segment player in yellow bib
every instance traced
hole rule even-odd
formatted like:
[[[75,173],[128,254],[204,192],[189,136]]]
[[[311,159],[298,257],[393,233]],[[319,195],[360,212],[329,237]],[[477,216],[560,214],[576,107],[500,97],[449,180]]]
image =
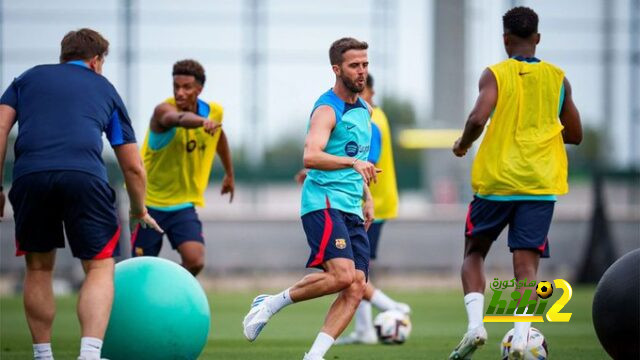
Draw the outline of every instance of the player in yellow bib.
[[[195,206],[204,206],[204,196],[216,153],[220,158],[226,174],[223,180],[221,194],[229,193],[231,203],[234,192],[234,177],[230,151],[226,136],[221,127],[223,116],[223,107],[216,103],[203,101],[198,98],[205,83],[205,69],[195,60],[183,60],[173,64],[173,79],[174,97],[166,100],[155,108],[142,149],[142,156],[148,176],[146,205],[150,214],[154,214],[162,225],[173,248],[180,253],[183,266],[195,276],[203,269],[205,253],[202,225],[195,211]],[[132,256],[157,256],[162,246],[162,234],[139,228],[132,236]]]
[[[568,192],[565,144],[580,144],[582,137],[580,117],[572,99],[571,86],[560,68],[535,57],[536,47],[540,40],[537,14],[528,7],[515,7],[503,15],[504,45],[509,58],[486,69],[481,76],[477,101],[467,120],[462,137],[455,142],[452,152],[459,157],[464,156],[473,143],[482,133],[487,122],[491,118],[472,168],[472,187],[475,194],[467,215],[465,230],[465,254],[461,272],[465,305],[469,321],[467,331],[459,345],[451,352],[450,359],[471,359],[473,352],[487,341],[487,333],[483,325],[485,279],[483,266],[485,258],[492,244],[505,227],[509,226],[508,244],[513,256],[514,277],[518,280],[536,280],[540,257],[549,257],[549,242],[547,237],[557,196]],[[516,322],[508,359],[524,359],[530,322]],[[530,308],[526,311],[530,314],[535,310]],[[537,295],[532,291],[532,300]]]
[[[368,160],[381,170],[376,183],[370,183],[369,187],[373,198],[375,219],[367,231],[370,247],[370,260],[377,259],[377,251],[382,228],[386,221],[397,217],[399,201],[392,148],[392,139],[388,120],[382,109],[373,102],[374,90],[374,78],[368,73],[366,86],[360,95],[366,102],[372,106],[372,128],[371,143]],[[379,289],[375,288],[369,280],[367,284],[363,298],[354,316],[354,331],[347,335],[336,340],[336,344],[377,344],[377,336],[372,321],[372,305],[381,311],[395,310],[408,314],[411,308],[406,304],[395,301]]]

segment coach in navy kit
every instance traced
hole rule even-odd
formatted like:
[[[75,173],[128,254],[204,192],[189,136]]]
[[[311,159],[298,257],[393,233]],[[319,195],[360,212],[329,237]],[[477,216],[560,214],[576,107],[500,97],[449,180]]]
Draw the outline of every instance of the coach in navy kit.
[[[41,65],[31,68],[15,79],[0,98],[0,177],[1,181],[9,131],[16,121],[19,127],[16,143],[12,186],[8,197],[14,210],[16,255],[26,255],[26,271],[24,287],[24,301],[26,317],[32,335],[34,359],[53,359],[50,341],[55,308],[52,286],[52,277],[56,248],[65,247],[63,227],[73,256],[81,259],[86,277],[79,294],[78,315],[82,332],[80,360],[99,359],[104,334],[108,321],[113,298],[114,255],[118,255],[120,230],[115,210],[115,192],[107,183],[106,169],[101,155],[103,146],[102,133],[106,134],[122,169],[130,199],[132,223],[152,226],[160,230],[144,208],[145,173],[125,106],[115,89],[101,73],[109,43],[98,33],[89,29],[68,32],[61,42],[60,64]],[[0,216],[3,216],[5,197],[0,187]]]

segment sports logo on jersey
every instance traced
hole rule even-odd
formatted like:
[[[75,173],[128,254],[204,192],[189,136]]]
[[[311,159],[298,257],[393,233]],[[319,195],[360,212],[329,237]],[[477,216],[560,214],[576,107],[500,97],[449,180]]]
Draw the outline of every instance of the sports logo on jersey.
[[[335,244],[336,248],[341,249],[341,250],[346,248],[346,240],[342,238],[339,238],[335,240]]]
[[[144,251],[143,248],[139,247],[136,247],[135,250],[136,256],[142,256],[144,255]]]
[[[359,150],[359,145],[354,141],[349,141],[345,146],[345,151],[346,155],[351,156],[351,157],[357,155]]]

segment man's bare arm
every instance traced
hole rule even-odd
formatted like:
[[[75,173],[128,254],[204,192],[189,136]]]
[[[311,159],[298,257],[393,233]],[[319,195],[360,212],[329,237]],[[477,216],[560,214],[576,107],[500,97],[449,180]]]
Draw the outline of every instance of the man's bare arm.
[[[12,107],[2,104],[4,105],[0,105],[0,217],[4,216],[4,212],[5,196],[2,187],[4,173],[3,171],[9,134],[15,122],[16,116],[16,111]]]
[[[475,140],[477,140],[482,133],[487,122],[497,102],[498,91],[496,79],[491,70],[486,68],[481,76],[479,83],[479,94],[474,107],[468,117],[462,137],[455,142],[453,151],[456,156],[464,156]]]
[[[172,105],[167,103],[163,103],[155,107],[150,126],[153,132],[158,133],[165,132],[175,127],[192,128],[204,127],[206,132],[212,135],[221,125],[220,123],[207,119],[191,112],[182,112]]]
[[[565,92],[564,100],[560,114],[560,120],[564,128],[563,133],[563,139],[566,144],[572,144],[577,145],[581,143],[582,139],[582,127],[579,113],[572,98],[572,89],[568,79],[564,78],[563,81]]]
[[[314,112],[311,118],[309,131],[306,137],[305,142],[303,160],[305,168],[323,170],[335,170],[353,167],[357,172],[361,174],[367,184],[372,180],[376,183],[377,179],[375,166],[367,161],[360,161],[355,158],[340,156],[329,154],[324,151],[332,131],[336,123],[335,114],[332,108],[328,106],[320,106]]]

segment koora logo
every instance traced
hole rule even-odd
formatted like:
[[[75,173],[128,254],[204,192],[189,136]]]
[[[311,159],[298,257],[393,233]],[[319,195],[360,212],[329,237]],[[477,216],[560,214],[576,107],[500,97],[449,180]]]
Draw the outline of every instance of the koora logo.
[[[546,281],[542,281],[536,284],[536,281],[527,282],[527,280],[516,281],[516,279],[501,281],[496,278],[490,285],[493,295],[483,320],[485,322],[544,322],[542,315],[543,315],[547,307],[549,301],[547,299],[551,297],[554,291],[553,283]],[[568,303],[572,296],[572,289],[570,285],[566,280],[556,278],[553,282],[557,288],[562,289],[563,292],[559,299],[555,301],[546,313],[546,317],[549,322],[567,322],[570,320],[572,313],[561,313],[560,310]],[[509,295],[508,299],[502,299],[503,294],[508,287],[516,288]],[[534,287],[538,298],[530,299]],[[524,291],[517,291],[524,288]]]

